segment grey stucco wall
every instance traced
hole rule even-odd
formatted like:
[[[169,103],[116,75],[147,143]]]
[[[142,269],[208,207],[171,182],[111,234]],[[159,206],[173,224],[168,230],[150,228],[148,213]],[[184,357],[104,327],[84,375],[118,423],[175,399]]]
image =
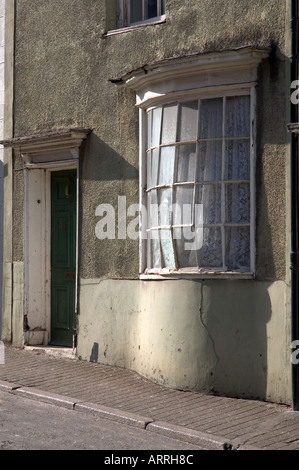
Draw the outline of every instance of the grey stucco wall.
[[[81,170],[81,238],[82,244],[81,277],[86,278],[128,277],[135,278],[138,274],[138,242],[117,240],[113,243],[97,240],[93,234],[96,223],[95,209],[99,203],[112,202],[112,195],[126,195],[128,205],[138,201],[138,112],[135,106],[134,93],[112,84],[108,79],[118,77],[131,70],[159,59],[187,54],[227,49],[252,44],[259,47],[274,47],[270,60],[262,69],[258,86],[258,119],[260,132],[257,153],[257,243],[262,245],[257,250],[257,274],[262,279],[283,279],[285,275],[285,158],[284,147],[286,142],[285,113],[272,120],[273,105],[284,110],[287,90],[284,68],[286,64],[285,28],[286,16],[284,1],[250,2],[250,9],[246,1],[219,2],[209,1],[188,4],[188,9],[179,0],[166,1],[166,23],[118,35],[102,37],[107,28],[105,1],[74,1],[70,11],[67,3],[56,0],[47,3],[18,0],[16,6],[15,107],[15,135],[19,136],[66,127],[93,128],[93,134],[87,145]],[[22,211],[22,198],[16,192],[14,260],[23,260]],[[23,192],[22,175],[15,174],[15,187]],[[276,195],[272,180],[280,191]]]

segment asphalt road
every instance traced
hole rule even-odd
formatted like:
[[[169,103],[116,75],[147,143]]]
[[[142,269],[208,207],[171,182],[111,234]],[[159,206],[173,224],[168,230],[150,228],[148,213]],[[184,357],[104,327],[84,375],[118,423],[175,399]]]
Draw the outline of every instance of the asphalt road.
[[[92,416],[83,413],[28,399],[5,392],[0,392],[0,450],[118,450],[123,451],[138,450],[184,451],[184,455],[193,455],[198,448],[192,445],[145,430],[132,426],[120,424],[110,420]],[[111,456],[111,452],[103,454],[102,459]],[[188,463],[192,462],[191,456]]]

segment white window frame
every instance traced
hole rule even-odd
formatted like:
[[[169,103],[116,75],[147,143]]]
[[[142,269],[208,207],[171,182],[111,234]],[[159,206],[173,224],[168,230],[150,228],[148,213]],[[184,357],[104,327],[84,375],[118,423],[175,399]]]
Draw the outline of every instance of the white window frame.
[[[165,14],[162,14],[162,4],[163,0],[157,0],[158,8],[158,13],[156,17],[146,18],[146,0],[140,0],[142,3],[142,12],[143,20],[136,22],[130,22],[131,12],[131,0],[117,0],[117,26],[120,30],[120,28],[124,28],[138,26],[145,24],[149,24],[164,21],[165,19]]]
[[[146,70],[133,72],[122,79],[128,84],[126,85],[136,91],[136,103],[139,108],[140,131],[139,140],[140,144],[139,153],[140,175],[140,207],[147,207],[146,178],[146,167],[145,163],[147,135],[147,125],[146,112],[149,108],[178,101],[242,95],[250,95],[250,236],[250,272],[230,271],[223,271],[215,269],[206,270],[187,268],[177,270],[164,268],[154,272],[147,272],[147,223],[144,211],[140,210],[140,258],[139,271],[141,279],[205,278],[212,278],[222,279],[231,278],[250,279],[255,278],[255,140],[257,68],[262,59],[268,58],[269,50],[259,50],[249,47],[245,47],[238,50],[207,54],[170,61],[163,63],[146,66]]]
[[[250,126],[250,134],[249,138],[250,142],[250,175],[249,179],[250,191],[250,222],[245,226],[249,226],[250,232],[250,270],[245,272],[239,271],[230,271],[219,268],[213,268],[207,269],[194,267],[173,269],[165,268],[157,269],[148,267],[147,256],[148,258],[148,237],[144,236],[146,230],[149,236],[152,229],[147,227],[147,220],[142,220],[143,234],[141,238],[141,255],[140,274],[147,277],[166,276],[201,276],[205,277],[222,276],[238,276],[243,278],[252,277],[255,270],[255,193],[255,184],[254,180],[255,166],[255,131],[254,126]],[[215,93],[211,94],[207,91],[179,100],[178,103],[184,103],[184,101],[189,101],[213,98],[221,98],[225,102],[227,97],[250,96],[250,123],[255,122],[255,87],[246,89],[238,89],[222,91],[221,94]],[[147,209],[146,213],[148,214],[147,199],[147,194],[150,188],[147,188],[147,172],[146,155],[147,151],[143,152],[140,160],[141,176],[142,205]],[[140,117],[145,123],[142,127],[144,131],[140,139],[147,140],[147,110],[143,109]],[[183,185],[184,182],[171,184],[172,191],[174,187]],[[219,225],[223,229],[227,225],[222,221]],[[222,232],[223,250],[224,252],[224,235]],[[224,187],[223,181],[219,180],[219,184]],[[182,143],[178,142],[173,145],[176,147]],[[224,259],[226,253],[222,252],[222,258]],[[226,138],[221,139],[224,143]],[[163,104],[172,104],[172,102]]]

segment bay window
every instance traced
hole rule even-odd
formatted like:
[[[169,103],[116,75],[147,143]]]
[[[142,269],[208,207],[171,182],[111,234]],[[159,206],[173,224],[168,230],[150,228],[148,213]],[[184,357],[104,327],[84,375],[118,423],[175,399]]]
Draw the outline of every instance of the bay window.
[[[139,108],[140,130],[140,278],[175,278],[179,277],[224,278],[254,278],[255,271],[255,139],[257,69],[262,60],[268,58],[269,50],[244,47],[236,50],[199,54],[166,60],[147,65],[122,77],[122,81],[136,92],[136,104]]]
[[[239,95],[208,98],[202,98],[156,106],[146,112],[148,128],[148,142],[145,157],[146,161],[147,225],[147,272],[158,272],[165,268],[169,270],[218,271],[251,272],[250,244],[251,220],[250,200],[252,189],[250,177],[251,158],[250,107],[250,95]]]

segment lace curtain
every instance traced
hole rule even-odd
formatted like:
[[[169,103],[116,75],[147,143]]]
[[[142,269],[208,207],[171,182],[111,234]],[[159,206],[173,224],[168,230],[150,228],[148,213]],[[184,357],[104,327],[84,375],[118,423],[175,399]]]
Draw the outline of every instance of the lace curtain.
[[[242,96],[194,101],[156,108],[148,113],[148,137],[147,170],[149,242],[148,247],[148,267],[153,269],[170,268],[194,268],[250,271],[250,97]]]

